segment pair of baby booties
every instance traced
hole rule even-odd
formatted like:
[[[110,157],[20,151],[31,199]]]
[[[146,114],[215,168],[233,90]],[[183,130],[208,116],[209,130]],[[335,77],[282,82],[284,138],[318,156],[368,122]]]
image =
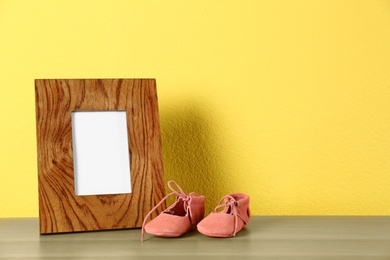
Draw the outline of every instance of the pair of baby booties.
[[[144,232],[154,235],[164,237],[179,237],[192,230],[196,229],[205,236],[224,238],[235,236],[241,230],[246,226],[250,219],[249,200],[249,196],[242,193],[234,193],[226,195],[221,199],[219,204],[215,207],[214,211],[204,218],[205,208],[205,196],[199,195],[193,192],[188,194],[184,193],[180,186],[175,181],[169,180],[168,187],[173,191],[163,198],[146,216],[143,222],[141,234],[141,240],[144,241]],[[172,195],[176,195],[176,199],[174,203],[152,220],[147,222],[152,212],[158,208],[166,199]],[[173,189],[172,185],[175,185],[177,189]]]

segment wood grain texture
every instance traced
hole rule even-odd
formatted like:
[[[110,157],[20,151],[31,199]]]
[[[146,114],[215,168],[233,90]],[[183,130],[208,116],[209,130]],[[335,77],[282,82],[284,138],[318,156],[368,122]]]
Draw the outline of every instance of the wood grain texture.
[[[150,209],[162,199],[165,193],[163,176],[162,155],[156,86],[154,79],[37,79],[35,83],[38,162],[39,200],[40,234],[99,230],[131,228],[140,227],[143,219]],[[108,111],[110,110],[126,110],[128,127],[132,194],[76,196],[74,186],[71,111]],[[159,213],[164,207],[163,205],[155,214]]]

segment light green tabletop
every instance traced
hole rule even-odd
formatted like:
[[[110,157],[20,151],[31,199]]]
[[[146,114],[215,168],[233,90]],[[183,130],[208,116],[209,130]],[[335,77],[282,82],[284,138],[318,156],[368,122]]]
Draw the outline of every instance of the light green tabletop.
[[[123,259],[246,259],[356,259],[390,259],[390,217],[264,217],[258,216],[252,218],[246,229],[238,233],[236,237],[225,239],[217,239],[204,236],[194,231],[180,238],[160,238],[146,234],[144,243],[140,241],[140,229],[77,233],[49,235],[39,235],[38,219],[0,219],[0,259],[106,259],[110,260]]]

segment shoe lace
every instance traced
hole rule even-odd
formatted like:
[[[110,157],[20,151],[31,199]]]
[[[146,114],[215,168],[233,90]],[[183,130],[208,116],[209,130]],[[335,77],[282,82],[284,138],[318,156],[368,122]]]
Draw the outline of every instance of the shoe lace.
[[[233,196],[227,195],[223,197],[215,208],[214,211],[216,213],[221,212],[220,208],[224,208],[224,210],[226,214],[230,214],[234,216],[234,220],[235,224],[233,236],[235,236],[237,232],[238,226],[238,219],[241,219],[244,223],[246,226],[247,222],[243,218],[238,212],[237,208],[238,204],[238,202]]]
[[[172,192],[165,196],[159,203],[155,205],[145,217],[143,221],[141,233],[141,241],[145,240],[144,239],[145,227],[147,221],[150,216],[163,202],[167,200],[167,198],[173,195],[176,195],[176,201],[182,200],[184,205],[183,205],[186,210],[186,214],[188,214],[188,207],[190,199],[191,199],[190,196],[185,193],[182,189],[175,181],[171,180],[169,181],[168,182],[168,186],[171,190]],[[165,211],[169,211],[171,209],[176,205],[174,203],[173,205],[166,209]],[[176,186],[174,189],[172,185]]]

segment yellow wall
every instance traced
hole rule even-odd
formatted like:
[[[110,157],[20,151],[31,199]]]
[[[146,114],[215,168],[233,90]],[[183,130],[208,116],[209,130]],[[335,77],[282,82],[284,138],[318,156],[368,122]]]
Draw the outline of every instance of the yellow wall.
[[[76,0],[34,1],[1,0],[0,8],[0,217],[37,217],[38,211],[34,85],[34,78],[130,78],[149,77],[157,79],[164,154],[165,178],[177,180],[187,192],[194,191],[207,195],[207,210],[211,210],[224,194],[240,191],[250,194],[253,215],[390,215],[390,1],[356,0],[305,1],[291,0],[256,0],[238,1],[234,0],[198,1],[174,0],[160,1],[140,0],[80,1]]]

